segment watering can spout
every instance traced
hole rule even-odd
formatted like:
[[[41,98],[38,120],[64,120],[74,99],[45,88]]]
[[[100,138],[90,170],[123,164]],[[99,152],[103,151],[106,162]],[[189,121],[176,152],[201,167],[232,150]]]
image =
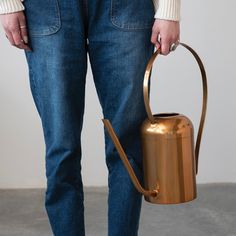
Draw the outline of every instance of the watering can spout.
[[[133,169],[130,164],[126,155],[121,145],[117,136],[116,135],[110,122],[108,119],[102,119],[103,122],[119,154],[122,160],[124,165],[127,170],[132,181],[137,190],[145,196],[154,197],[154,198],[158,196],[159,192],[159,186],[157,185],[155,190],[147,190],[142,187],[137,178]]]

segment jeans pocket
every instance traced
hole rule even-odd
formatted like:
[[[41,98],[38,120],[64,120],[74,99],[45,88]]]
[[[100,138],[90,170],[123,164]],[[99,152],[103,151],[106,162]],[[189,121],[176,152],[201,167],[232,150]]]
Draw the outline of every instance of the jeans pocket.
[[[23,5],[24,3],[25,9],[25,14],[27,25],[28,32],[30,36],[37,36],[50,35],[56,33],[61,27],[61,21],[58,0],[24,0]]]
[[[110,10],[110,19],[112,24],[117,27],[124,30],[137,30],[150,29],[153,25],[155,18],[154,19],[155,10],[153,2],[153,0],[109,0],[111,1]]]

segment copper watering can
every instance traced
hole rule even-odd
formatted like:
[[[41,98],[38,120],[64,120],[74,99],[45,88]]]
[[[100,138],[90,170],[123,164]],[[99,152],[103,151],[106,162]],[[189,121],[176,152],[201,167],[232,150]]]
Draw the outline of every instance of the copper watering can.
[[[144,189],[140,184],[116,135],[108,119],[102,119],[105,126],[129,174],[134,185],[139,192],[143,194],[146,201],[157,204],[174,204],[187,202],[195,199],[197,195],[196,178],[198,171],[198,162],[200,143],[205,119],[207,104],[207,82],[206,73],[202,62],[197,53],[189,46],[180,42],[179,45],[181,45],[190,51],[196,60],[200,68],[202,78],[203,90],[203,98],[201,118],[198,131],[196,145],[194,151],[194,128],[191,120],[182,114],[173,112],[167,113],[152,114],[149,104],[148,91],[148,83],[151,73],[152,66],[155,59],[160,52],[159,48],[151,57],[147,65],[143,85],[143,93],[145,106],[148,117],[143,122],[140,128],[143,157]]]

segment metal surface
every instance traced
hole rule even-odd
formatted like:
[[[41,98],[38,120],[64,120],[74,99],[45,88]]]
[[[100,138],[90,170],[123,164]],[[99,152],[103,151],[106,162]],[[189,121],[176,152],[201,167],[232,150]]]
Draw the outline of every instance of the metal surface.
[[[179,43],[191,52],[197,61],[201,71],[203,86],[203,101],[202,112],[195,150],[194,152],[194,128],[191,120],[182,114],[176,113],[161,113],[153,115],[149,106],[148,89],[148,81],[151,74],[152,65],[156,57],[160,52],[160,48],[155,52],[150,59],[147,65],[143,85],[143,91],[145,106],[148,118],[144,120],[140,128],[142,145],[143,157],[144,189],[139,183],[124,151],[108,119],[102,119],[102,120],[132,180],[138,191],[144,194],[145,200],[152,203],[161,204],[174,204],[187,202],[195,199],[197,195],[196,180],[199,150],[202,132],[206,114],[207,96],[207,81],[204,67],[198,55],[192,48],[185,44]]]
[[[145,196],[145,200],[155,203],[167,204],[187,202],[196,198],[196,184],[195,165],[193,135],[193,127],[191,122],[188,118],[181,114],[175,113],[159,113],[161,114],[154,115],[156,122],[152,124],[148,119],[144,121],[141,127],[141,134],[143,154],[144,188],[149,189],[154,189],[157,184],[160,190],[159,197],[155,199],[150,196]]]

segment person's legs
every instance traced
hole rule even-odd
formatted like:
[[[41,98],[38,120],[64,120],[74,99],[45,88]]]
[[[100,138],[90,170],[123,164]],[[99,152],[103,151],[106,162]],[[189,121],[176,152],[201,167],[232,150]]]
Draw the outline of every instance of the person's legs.
[[[35,103],[42,122],[44,136],[46,148],[45,159],[46,166],[47,188],[45,194],[45,205],[54,236],[85,236],[85,231],[84,224],[83,185],[81,177],[81,133],[84,110],[85,82],[87,67],[86,25],[85,26],[84,11],[85,8],[80,1],[76,0],[67,1],[65,0],[32,0],[24,2],[26,10],[25,10],[31,45],[33,52],[29,52],[25,51],[29,70],[30,86]]]
[[[140,126],[146,115],[143,98],[143,81],[146,65],[154,50],[154,46],[151,42],[151,31],[154,20],[154,8],[152,0],[99,0],[89,2],[89,26],[88,30],[89,46],[89,55],[96,88],[102,108],[104,118],[109,119],[120,141],[139,180],[143,185],[142,164],[142,159],[140,137]],[[108,204],[108,236],[134,236],[138,235],[138,231],[141,208],[142,196],[135,188],[108,134],[105,129],[105,140],[106,162],[109,172],[108,183],[109,187]]]

